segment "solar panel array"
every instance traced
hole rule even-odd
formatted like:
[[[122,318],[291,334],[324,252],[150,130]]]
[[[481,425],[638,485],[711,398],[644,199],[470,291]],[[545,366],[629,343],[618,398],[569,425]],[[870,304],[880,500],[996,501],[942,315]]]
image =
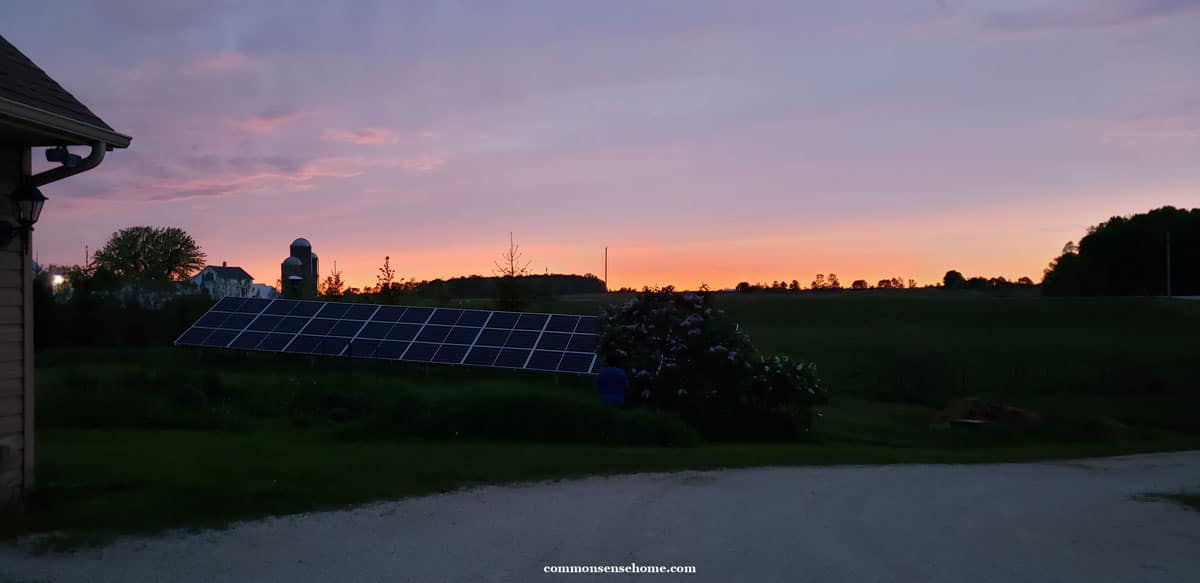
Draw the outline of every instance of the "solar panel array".
[[[588,374],[600,369],[596,355],[598,318],[591,316],[365,304],[278,299],[226,298],[219,301],[176,340],[175,345],[389,360],[451,364]]]

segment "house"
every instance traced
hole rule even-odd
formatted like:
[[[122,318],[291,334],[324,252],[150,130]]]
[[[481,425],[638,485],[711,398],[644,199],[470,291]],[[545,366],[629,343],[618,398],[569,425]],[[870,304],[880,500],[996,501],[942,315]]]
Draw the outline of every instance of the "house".
[[[207,266],[195,275],[189,278],[189,282],[199,289],[207,292],[209,296],[215,299],[220,299],[227,296],[236,297],[252,297],[253,287],[253,277],[240,267],[230,267],[223,261],[221,266]]]
[[[266,299],[273,299],[277,298],[279,294],[277,289],[267,284],[257,283],[252,285],[250,297]]]
[[[128,147],[132,139],[114,130],[6,40],[0,36],[0,505],[19,501],[22,490],[33,485],[35,452],[34,427],[32,232],[46,199],[38,188],[89,170],[100,164],[109,150]],[[60,164],[56,167],[34,175],[32,171],[33,148],[46,147],[46,160]],[[67,146],[86,146],[91,149],[86,158],[68,151]]]

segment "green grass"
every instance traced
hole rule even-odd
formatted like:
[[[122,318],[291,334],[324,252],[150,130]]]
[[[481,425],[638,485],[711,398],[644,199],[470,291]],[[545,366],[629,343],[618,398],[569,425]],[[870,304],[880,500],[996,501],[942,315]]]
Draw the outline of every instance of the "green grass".
[[[783,296],[721,296],[720,303],[763,350],[815,361],[834,398],[817,422],[812,444],[705,444],[682,447],[636,447],[629,444],[695,443],[678,435],[672,419],[616,411],[597,404],[588,378],[487,370],[160,349],[62,351],[38,355],[39,415],[39,485],[24,514],[0,520],[0,537],[56,532],[48,544],[74,545],[126,532],[148,533],[174,527],[218,527],[234,520],[347,506],[480,484],[519,482],[598,474],[773,465],[922,462],[955,463],[1018,461],[1200,448],[1200,358],[1200,303],[1146,299],[1051,299],[1026,296],[934,292]],[[998,427],[938,428],[930,423],[949,400],[970,395],[1039,411],[1048,421],[1035,430]],[[560,301],[561,311],[594,313],[598,300]]]
[[[150,533],[177,527],[207,528],[224,526],[231,521],[281,514],[340,508],[362,503],[445,491],[472,485],[535,481],[601,474],[786,465],[905,463],[911,462],[966,463],[1029,460],[1138,452],[1147,445],[1120,447],[1086,444],[984,449],[943,450],[846,444],[710,445],[688,448],[649,448],[474,442],[334,441],[312,433],[280,428],[263,428],[255,432],[57,430],[40,435],[39,489],[29,501],[28,512],[0,520],[0,538],[26,533],[57,533],[42,542],[43,548],[67,548],[84,543],[100,542],[120,533]],[[1200,447],[1200,439],[1179,439],[1152,444],[1151,449]]]

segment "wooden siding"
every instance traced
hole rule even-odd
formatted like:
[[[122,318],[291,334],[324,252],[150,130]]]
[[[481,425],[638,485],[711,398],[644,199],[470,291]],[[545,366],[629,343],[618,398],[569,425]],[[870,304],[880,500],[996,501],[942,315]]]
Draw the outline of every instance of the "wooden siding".
[[[25,305],[24,298],[29,297],[31,277],[25,277],[29,265],[23,256],[20,236],[14,236],[12,241],[0,249],[0,447],[4,451],[0,462],[0,504],[16,499],[22,487],[32,485],[32,393],[30,367],[32,363],[30,342],[25,323],[30,319],[31,307]],[[0,199],[11,193],[29,163],[25,149],[0,146]],[[16,224],[12,206],[0,200],[0,220]]]

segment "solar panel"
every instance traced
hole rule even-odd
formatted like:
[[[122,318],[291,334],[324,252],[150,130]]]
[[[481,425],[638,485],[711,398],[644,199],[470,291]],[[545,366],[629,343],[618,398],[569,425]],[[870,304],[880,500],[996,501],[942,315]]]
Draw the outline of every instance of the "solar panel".
[[[599,323],[596,317],[586,316],[447,308],[396,306],[283,299],[223,298],[174,341],[176,345],[398,361],[423,362],[594,375],[602,365],[596,354]]]

